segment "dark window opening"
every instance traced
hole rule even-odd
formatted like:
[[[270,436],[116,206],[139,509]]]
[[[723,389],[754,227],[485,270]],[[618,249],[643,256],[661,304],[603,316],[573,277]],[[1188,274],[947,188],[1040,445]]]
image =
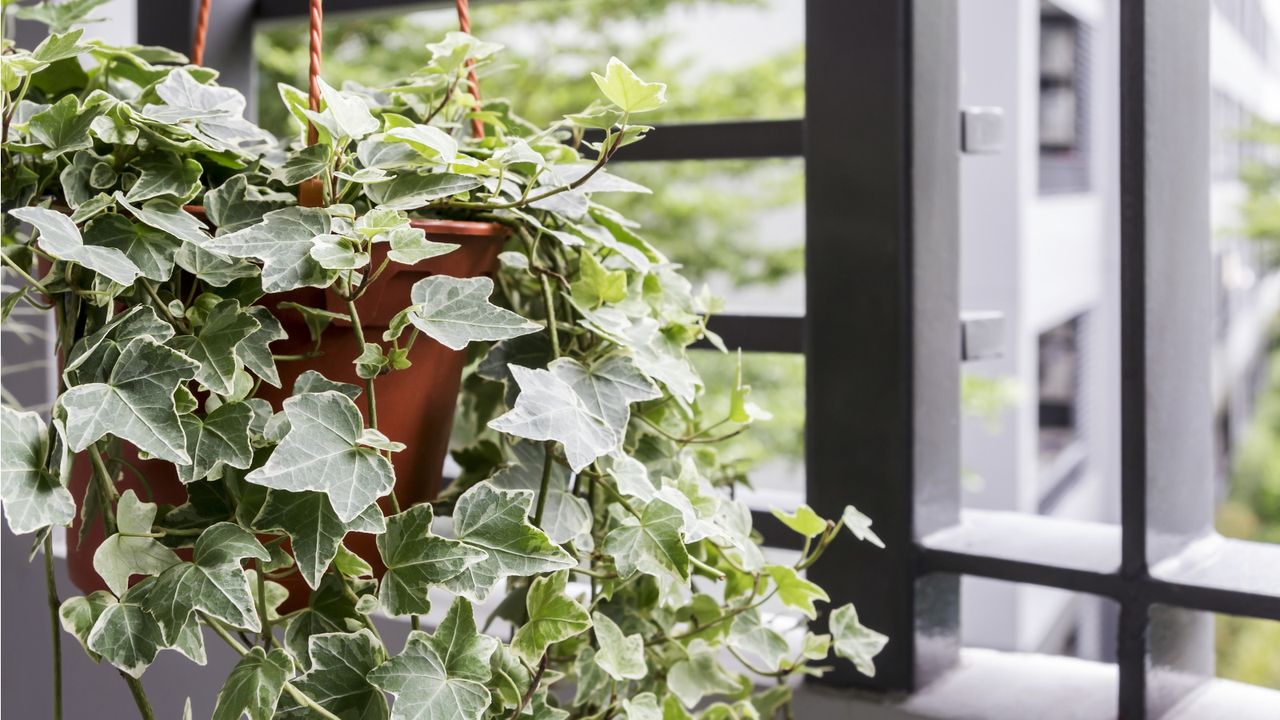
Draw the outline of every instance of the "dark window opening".
[[[1088,160],[1089,52],[1087,27],[1074,16],[1047,2],[1041,3],[1039,46],[1039,137],[1040,159],[1039,187],[1042,193],[1075,192],[1087,190],[1090,185]]]

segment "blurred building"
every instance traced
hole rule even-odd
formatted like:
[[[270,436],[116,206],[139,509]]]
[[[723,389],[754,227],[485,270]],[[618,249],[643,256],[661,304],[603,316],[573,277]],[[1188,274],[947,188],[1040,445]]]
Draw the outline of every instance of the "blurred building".
[[[1119,519],[1119,257],[1118,253],[1119,115],[1118,4],[1104,0],[963,0],[961,4],[961,100],[963,107],[1003,109],[1004,140],[996,152],[965,155],[961,162],[962,234],[962,307],[974,311],[1000,311],[1005,317],[1004,357],[966,365],[967,374],[1003,383],[1009,398],[998,418],[967,418],[964,432],[965,506],[1094,521]],[[1211,146],[1213,253],[1216,328],[1213,385],[1219,480],[1224,484],[1229,457],[1247,425],[1265,368],[1268,326],[1280,309],[1280,275],[1255,242],[1240,236],[1238,207],[1246,192],[1239,175],[1262,151],[1240,133],[1258,119],[1280,122],[1280,3],[1257,0],[1214,0],[1211,11]],[[1114,638],[1112,610],[1100,601],[1053,590],[965,578],[962,626],[967,644],[1105,658]]]

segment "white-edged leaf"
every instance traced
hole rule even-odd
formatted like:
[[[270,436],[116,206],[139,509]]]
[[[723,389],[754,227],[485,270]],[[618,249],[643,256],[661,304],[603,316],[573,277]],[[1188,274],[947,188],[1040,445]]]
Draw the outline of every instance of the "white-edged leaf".
[[[121,285],[130,285],[143,273],[123,251],[114,247],[86,245],[79,230],[67,215],[45,208],[25,207],[10,210],[9,214],[23,222],[29,223],[39,230],[38,245],[44,251],[57,258],[78,264],[100,274]]]
[[[363,424],[359,411],[349,397],[337,392],[329,391],[290,397],[283,405],[290,426],[289,431],[263,467],[253,471],[246,478],[249,482],[278,490],[299,491],[309,490],[324,493],[341,522],[350,522],[370,505],[391,490],[395,478],[390,462],[376,451],[359,445]]]
[[[568,462],[574,472],[579,472],[596,459],[610,453],[621,440],[605,419],[593,413],[571,386],[550,370],[532,369],[510,364],[509,369],[520,389],[515,406],[505,414],[490,421],[488,425],[495,430],[530,440],[554,440],[563,444]]]
[[[419,281],[412,286],[411,297],[414,305],[409,314],[410,321],[425,334],[453,350],[463,350],[470,342],[501,340],[528,334],[540,330],[541,326],[510,311],[491,304],[488,299],[493,291],[493,281],[486,277],[460,278],[444,275],[435,275]]]

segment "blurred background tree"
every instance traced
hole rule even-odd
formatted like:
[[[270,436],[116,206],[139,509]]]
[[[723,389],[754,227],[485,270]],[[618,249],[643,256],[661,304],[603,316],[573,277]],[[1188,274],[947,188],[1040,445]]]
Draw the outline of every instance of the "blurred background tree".
[[[1259,401],[1245,439],[1233,457],[1227,498],[1218,509],[1217,528],[1226,536],[1262,542],[1280,543],[1280,318],[1271,326],[1269,363],[1266,369],[1266,389]],[[1270,263],[1280,263],[1280,125],[1258,122],[1246,131],[1247,136],[1262,147],[1264,160],[1247,165],[1240,173],[1248,194],[1241,206],[1241,235],[1256,241]],[[1280,623],[1220,615],[1216,634],[1218,675],[1280,689]]]

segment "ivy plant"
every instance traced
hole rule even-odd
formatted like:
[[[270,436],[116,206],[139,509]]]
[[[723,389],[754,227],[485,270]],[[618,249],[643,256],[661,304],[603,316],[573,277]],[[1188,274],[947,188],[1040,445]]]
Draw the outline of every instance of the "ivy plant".
[[[838,656],[869,675],[887,638],[861,624],[852,605],[829,608],[826,592],[803,576],[833,542],[880,541],[853,507],[828,520],[806,506],[777,516],[804,539],[798,556],[765,552],[714,448],[769,414],[753,404],[739,372],[725,416],[710,415],[699,401],[705,389],[687,353],[701,339],[725,350],[706,324],[717,303],[599,196],[648,191],[605,170],[610,158],[651,130],[638,120],[665,103],[665,85],[640,79],[619,59],[592,76],[600,101],[545,128],[525,122],[501,99],[478,106],[465,81],[468,67],[492,64],[499,47],[456,32],[426,46],[421,70],[380,88],[321,86],[318,110],[300,89],[281,85],[279,98],[297,121],[297,136],[279,140],[244,118],[244,97],[172,50],[88,41],[76,26],[95,1],[24,8],[52,32],[36,49],[3,45],[3,264],[16,284],[2,304],[5,320],[21,302],[53,313],[61,368],[57,398],[48,415],[3,407],[3,502],[11,530],[35,534],[52,581],[51,530],[73,522],[106,530],[92,563],[109,590],[63,600],[54,619],[94,659],[120,669],[144,718],[153,714],[139,679],[166,649],[203,666],[207,630],[241,655],[218,695],[213,717],[477,720],[484,718],[766,718],[788,712],[792,679],[819,674]],[[391,458],[405,446],[377,430],[377,379],[410,367],[409,349],[424,336],[470,356],[454,434],[459,476],[433,502],[398,507]],[[382,334],[365,334],[356,303],[394,265],[410,265],[457,250],[410,225],[413,218],[488,221],[511,231],[496,278],[426,277]],[[361,388],[304,372],[280,409],[258,396],[262,387],[281,385],[278,364],[299,359],[272,353],[284,312],[300,312],[317,334],[333,319],[349,320],[362,340],[354,364]],[[119,486],[128,477],[149,484],[129,454],[171,465],[188,498],[175,507]],[[280,295],[305,287],[329,289],[347,310],[301,305]],[[352,532],[376,534],[382,575],[343,543]],[[302,609],[282,614],[283,578],[297,572],[311,591]],[[403,648],[384,644],[378,625],[398,616],[413,627]],[[68,490],[74,464],[88,464],[92,480],[81,497]],[[821,614],[829,633],[806,629]]]

